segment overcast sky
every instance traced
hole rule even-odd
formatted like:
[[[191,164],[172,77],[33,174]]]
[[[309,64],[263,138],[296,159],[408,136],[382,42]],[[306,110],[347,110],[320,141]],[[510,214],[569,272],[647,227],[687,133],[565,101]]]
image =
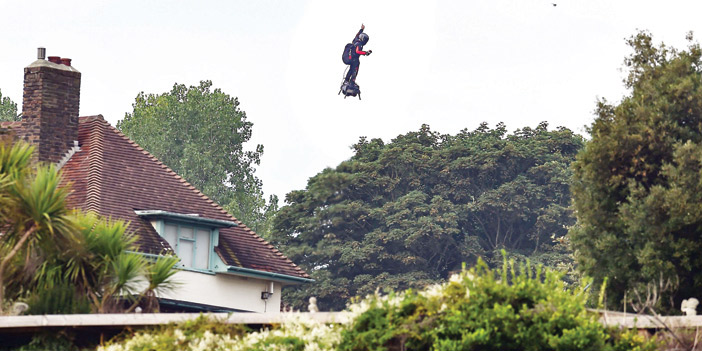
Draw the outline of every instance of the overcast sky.
[[[503,121],[510,131],[547,120],[551,127],[566,126],[581,134],[591,122],[597,97],[618,101],[625,92],[622,85],[622,61],[631,51],[624,42],[639,29],[649,29],[656,41],[684,48],[686,33],[692,30],[702,38],[702,1],[603,0],[321,1],[252,0],[248,1],[132,1],[0,1],[0,91],[21,105],[23,69],[36,59],[36,47],[47,47],[47,55],[68,57],[82,74],[80,115],[102,114],[112,125],[124,117],[139,92],[164,93],[176,83],[196,86],[200,80],[213,80],[214,86],[237,98],[253,125],[252,150],[257,143],[264,144],[263,160],[257,171],[267,193],[283,197],[288,191],[305,188],[308,178],[351,157],[350,147],[361,136],[389,140],[426,124],[438,132],[454,134],[464,128],[474,129],[484,120],[492,126]],[[344,45],[352,39],[363,22],[371,39],[365,48],[374,50],[371,56],[361,58],[359,78],[363,101],[336,95],[345,67],[340,58]]]

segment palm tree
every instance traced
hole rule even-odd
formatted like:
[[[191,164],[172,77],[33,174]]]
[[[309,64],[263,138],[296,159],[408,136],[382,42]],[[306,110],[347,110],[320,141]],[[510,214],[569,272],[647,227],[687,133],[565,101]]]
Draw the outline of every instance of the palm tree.
[[[93,213],[82,214],[78,213],[72,218],[77,230],[76,239],[71,246],[59,253],[55,261],[47,264],[53,267],[61,267],[63,276],[75,286],[79,293],[91,301],[94,311],[102,313],[119,311],[119,293],[125,293],[129,296],[133,295],[146,266],[146,259],[138,255],[126,253],[134,248],[136,237],[127,233],[127,223],[121,221],[103,220]]]
[[[128,224],[120,220],[103,219],[93,213],[82,213],[68,209],[65,202],[69,189],[60,187],[61,178],[55,166],[32,165],[32,155],[34,148],[23,142],[12,144],[0,139],[0,316],[3,311],[7,286],[12,287],[12,298],[38,291],[75,289],[73,294],[64,294],[69,299],[89,300],[92,311],[100,313],[124,311],[124,299],[130,300],[132,304],[128,311],[133,310],[140,301],[145,300],[150,310],[158,310],[157,293],[176,287],[173,268],[178,261],[176,257],[165,256],[152,262],[143,255],[135,252],[137,237],[127,230]],[[67,306],[84,306],[76,301],[65,301]],[[71,310],[63,306],[57,306],[55,310]]]
[[[20,254],[28,260],[36,255],[40,248],[57,237],[71,236],[72,226],[68,218],[69,211],[64,203],[68,192],[59,186],[61,179],[55,167],[40,165],[31,168],[33,147],[21,142],[11,144],[6,141],[0,141],[0,230],[2,234],[0,241],[0,314],[2,313],[5,301],[5,274],[10,263]]]
[[[143,300],[143,308],[144,312],[159,312],[159,305],[157,295],[173,290],[179,286],[178,282],[174,281],[173,277],[176,272],[173,268],[180,260],[174,256],[161,256],[146,268],[146,278],[148,285],[126,312],[132,312]]]
[[[47,275],[36,275],[40,281],[51,281],[56,274],[48,274],[52,271],[60,271],[60,276],[64,277],[75,286],[79,294],[90,300],[93,311],[100,313],[124,312],[124,300],[132,302],[132,306],[125,311],[130,313],[144,297],[153,305],[158,305],[148,298],[155,298],[156,292],[171,289],[177,285],[172,278],[176,272],[173,268],[178,263],[178,259],[170,256],[162,256],[153,263],[143,255],[135,252],[137,248],[135,244],[137,237],[128,232],[126,222],[117,220],[103,220],[93,213],[82,214],[78,213],[71,217],[77,229],[76,240],[69,246],[59,251],[54,259],[45,261],[46,269],[40,270]]]

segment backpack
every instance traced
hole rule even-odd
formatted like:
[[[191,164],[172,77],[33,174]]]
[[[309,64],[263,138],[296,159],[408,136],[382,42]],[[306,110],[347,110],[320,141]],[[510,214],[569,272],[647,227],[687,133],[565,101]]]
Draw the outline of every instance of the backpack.
[[[344,64],[349,65],[351,64],[353,56],[352,52],[354,51],[354,44],[352,43],[348,43],[347,45],[346,43],[342,56],[342,60]]]

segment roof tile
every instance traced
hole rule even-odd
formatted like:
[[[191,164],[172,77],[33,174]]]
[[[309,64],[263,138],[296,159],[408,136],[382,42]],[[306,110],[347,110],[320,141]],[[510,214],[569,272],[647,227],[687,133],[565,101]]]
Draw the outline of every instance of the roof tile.
[[[226,264],[304,278],[310,277],[286,257],[213,201],[153,156],[106,122],[100,115],[79,118],[79,141],[81,148],[62,169],[64,183],[72,183],[72,191],[68,200],[71,206],[94,211],[103,216],[128,221],[130,229],[139,235],[140,250],[151,253],[159,253],[171,247],[156,232],[148,221],[136,215],[135,210],[160,210],[178,213],[196,213],[206,218],[234,221],[240,226],[220,229],[220,242],[215,251]]]

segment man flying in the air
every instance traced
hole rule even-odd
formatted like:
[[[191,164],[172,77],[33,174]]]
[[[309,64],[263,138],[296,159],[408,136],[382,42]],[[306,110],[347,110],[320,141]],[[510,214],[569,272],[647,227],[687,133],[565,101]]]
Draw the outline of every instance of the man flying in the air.
[[[363,33],[365,26],[362,24],[361,28],[355,37],[352,43],[354,47],[347,53],[350,63],[348,72],[345,78],[345,82],[352,82],[355,86],[355,80],[359,70],[360,62],[359,58],[362,55],[366,56],[371,54],[373,50],[363,51],[363,46],[369,41],[369,36],[365,33]]]

